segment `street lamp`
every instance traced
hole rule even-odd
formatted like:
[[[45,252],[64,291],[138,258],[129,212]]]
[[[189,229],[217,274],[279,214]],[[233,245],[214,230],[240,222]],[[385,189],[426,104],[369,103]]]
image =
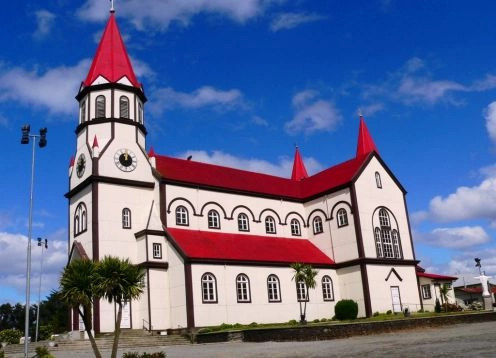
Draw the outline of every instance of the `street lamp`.
[[[34,183],[35,145],[37,137],[39,140],[39,147],[42,148],[46,146],[47,142],[46,137],[47,129],[45,128],[40,129],[39,134],[40,135],[30,134],[30,125],[24,125],[21,129],[22,133],[21,144],[29,144],[30,138],[32,139],[32,153],[31,176],[29,212],[28,240],[27,249],[26,279],[26,295],[25,318],[24,352],[24,357],[28,358],[29,328],[30,298],[30,282],[31,260],[31,250],[32,228],[33,195]]]
[[[48,247],[48,240],[44,238],[44,242],[41,238],[38,238],[38,244],[41,248],[40,270],[38,297],[37,316],[36,321],[35,342],[39,341],[38,340],[39,326],[39,317],[41,301],[41,290],[42,282],[43,260],[43,248],[47,249]]]

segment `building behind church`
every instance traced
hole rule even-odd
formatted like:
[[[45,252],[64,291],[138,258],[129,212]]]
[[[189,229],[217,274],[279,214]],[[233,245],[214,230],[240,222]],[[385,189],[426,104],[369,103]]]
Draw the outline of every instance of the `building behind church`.
[[[112,10],[89,71],[76,97],[79,104],[79,119],[76,131],[76,152],[69,168],[69,261],[86,258],[98,261],[106,255],[128,258],[146,270],[146,290],[141,299],[126,304],[122,328],[146,328],[156,330],[203,327],[224,323],[283,322],[299,318],[299,302],[306,297],[305,286],[294,281],[290,264],[297,262],[311,265],[318,270],[316,289],[310,290],[307,305],[307,320],[332,318],[337,300],[352,299],[358,303],[360,316],[370,316],[375,312],[418,310],[432,304],[431,287],[435,280],[451,280],[457,278],[437,275],[430,277],[417,266],[406,202],[406,191],[381,157],[363,118],[359,117],[357,150],[345,161],[313,175],[308,175],[299,149],[295,149],[293,171],[285,178],[161,155],[148,147],[146,141],[145,104],[147,99],[142,85],[136,77],[116,23],[115,14]],[[102,300],[94,306],[94,327],[96,332],[114,331],[115,306]],[[79,330],[79,316],[73,314],[72,329]]]

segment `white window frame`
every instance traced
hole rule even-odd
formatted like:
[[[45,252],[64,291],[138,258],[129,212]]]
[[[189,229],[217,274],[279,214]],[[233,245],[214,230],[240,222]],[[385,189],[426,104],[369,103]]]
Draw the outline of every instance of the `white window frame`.
[[[201,278],[202,300],[203,303],[217,303],[217,287],[215,275],[211,273],[204,273]]]
[[[122,228],[127,229],[131,229],[131,210],[128,208],[123,208],[122,211]]]
[[[220,218],[219,213],[215,210],[213,209],[209,211],[207,215],[208,221],[208,228],[213,229],[220,229]]]
[[[316,216],[313,220],[313,232],[314,234],[318,234],[323,233],[323,222],[321,217],[320,216]]]
[[[183,206],[178,206],[176,209],[175,214],[176,212],[176,225],[187,226],[189,225],[189,217],[188,210]]]
[[[280,285],[279,278],[274,274],[268,275],[267,282],[268,298],[268,302],[281,302]]]
[[[244,274],[239,274],[236,278],[236,284],[237,302],[240,303],[247,303],[251,302],[251,299],[250,284],[248,276]]]
[[[161,259],[162,257],[162,244],[160,243],[153,243],[152,250],[153,254],[153,258],[156,259]]]
[[[291,234],[294,236],[301,236],[301,229],[300,222],[296,219],[292,219],[290,223],[291,229]]]
[[[247,215],[243,213],[240,213],[238,216],[238,230],[241,231],[249,231],[249,220]]]
[[[276,230],[275,219],[271,216],[267,216],[265,219],[265,223],[266,233],[271,234],[276,234]]]

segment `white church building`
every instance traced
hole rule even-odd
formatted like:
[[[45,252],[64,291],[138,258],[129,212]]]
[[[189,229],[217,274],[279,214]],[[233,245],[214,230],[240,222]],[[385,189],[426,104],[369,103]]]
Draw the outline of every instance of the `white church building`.
[[[418,269],[411,233],[404,188],[381,157],[362,117],[358,121],[357,151],[346,161],[309,176],[297,147],[295,152],[293,171],[285,178],[161,155],[146,146],[145,93],[134,72],[115,19],[115,14],[112,10],[87,76],[83,80],[76,98],[79,104],[79,120],[76,130],[76,150],[69,169],[69,261],[84,258],[97,261],[108,255],[128,258],[146,270],[145,292],[140,299],[127,304],[122,323],[123,328],[145,328],[157,331],[200,327],[223,324],[285,322],[299,318],[299,301],[305,297],[305,287],[293,281],[292,262],[311,264],[318,271],[316,288],[309,291],[307,320],[333,317],[335,303],[341,299],[353,299],[359,304],[359,316],[370,316],[375,312],[418,310],[435,280],[452,281],[453,277],[427,274]],[[97,333],[112,331],[117,308],[101,299],[94,307],[94,328]],[[79,330],[78,316],[73,314],[72,329]]]

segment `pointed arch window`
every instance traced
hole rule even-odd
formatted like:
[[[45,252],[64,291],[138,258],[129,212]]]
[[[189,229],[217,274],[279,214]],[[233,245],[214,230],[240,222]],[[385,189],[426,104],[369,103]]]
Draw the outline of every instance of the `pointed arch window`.
[[[211,273],[206,273],[201,276],[202,297],[202,302],[205,303],[217,303],[217,289],[216,280],[215,276]]]
[[[319,216],[318,216],[313,219],[313,232],[314,234],[318,234],[323,232],[323,225],[322,218]]]
[[[74,216],[74,236],[76,236],[86,231],[87,229],[87,214],[86,205],[83,203],[79,203],[76,208]]]
[[[267,216],[265,220],[265,223],[266,233],[273,234],[277,233],[276,232],[275,220],[274,219],[272,216]]]
[[[86,120],[86,100],[83,100],[81,104],[80,113],[80,123],[84,123]]]
[[[401,242],[398,229],[396,226],[395,221],[391,222],[390,215],[386,209],[381,208],[378,213],[378,217],[374,221],[379,224],[379,225],[374,228],[374,235],[377,257],[391,259],[402,259],[402,253]]]
[[[247,303],[251,302],[250,285],[248,277],[244,274],[239,274],[236,279],[237,303],[238,302]]]
[[[304,281],[300,281],[296,283],[297,298],[298,302],[307,301],[308,303],[309,299],[309,298],[307,294],[307,287]]]
[[[342,208],[337,211],[337,217],[338,227],[348,226],[348,218],[346,210],[343,208]]]
[[[123,118],[129,119],[129,100],[127,96],[121,96],[119,102],[120,117]]]
[[[238,216],[238,230],[241,231],[249,231],[249,222],[247,214],[241,213]]]
[[[332,280],[329,276],[325,275],[322,279],[322,284],[323,300],[326,301],[334,301],[333,284]]]
[[[218,212],[215,210],[210,210],[207,215],[208,219],[208,228],[215,229],[220,229],[220,218]]]
[[[291,229],[291,234],[294,236],[301,236],[301,231],[300,222],[296,219],[292,219],[290,223]]]
[[[189,225],[189,219],[188,210],[183,206],[178,206],[176,209],[176,225],[187,226]]]
[[[139,124],[143,124],[143,106],[141,102],[138,105],[138,120]]]
[[[96,97],[96,107],[95,105],[96,111],[96,118],[105,118],[106,116],[106,101],[105,96],[101,95],[100,95]]]
[[[270,274],[267,279],[268,299],[269,302],[281,302],[280,285],[279,280],[277,276],[273,274]]]
[[[125,229],[130,229],[131,227],[131,211],[129,208],[126,208],[122,209],[122,227]]]
[[[375,176],[376,184],[377,188],[382,188],[382,184],[381,177],[379,172],[375,172]]]

